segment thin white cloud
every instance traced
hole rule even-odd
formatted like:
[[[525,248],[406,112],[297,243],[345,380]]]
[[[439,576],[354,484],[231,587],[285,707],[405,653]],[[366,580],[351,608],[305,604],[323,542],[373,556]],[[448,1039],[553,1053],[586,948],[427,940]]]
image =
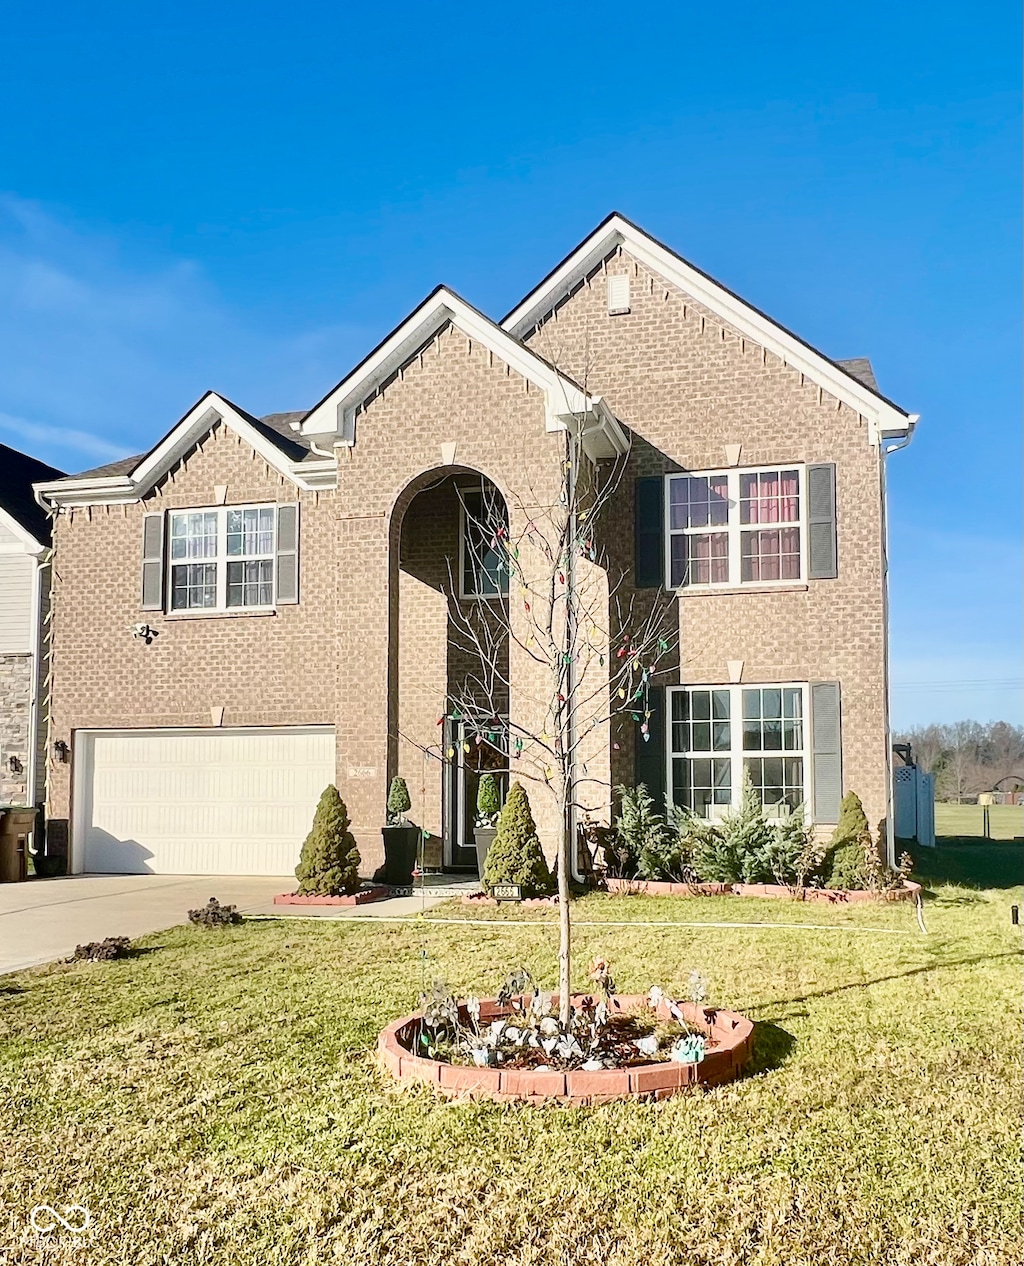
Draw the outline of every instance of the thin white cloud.
[[[37,423],[23,418],[16,417],[0,411],[0,434],[10,447],[24,446],[26,441],[32,446],[33,452],[41,455],[52,464],[59,466],[68,464],[66,453],[68,448],[104,463],[130,455],[130,450],[89,432]]]
[[[0,410],[8,419],[8,433],[21,437],[21,447],[57,464],[73,468],[76,454],[87,455],[90,463],[149,449],[207,389],[217,389],[254,413],[309,407],[377,340],[358,326],[341,323],[324,328],[256,329],[250,315],[227,304],[194,261],[171,258],[129,258],[128,244],[78,227],[29,201],[0,195]]]

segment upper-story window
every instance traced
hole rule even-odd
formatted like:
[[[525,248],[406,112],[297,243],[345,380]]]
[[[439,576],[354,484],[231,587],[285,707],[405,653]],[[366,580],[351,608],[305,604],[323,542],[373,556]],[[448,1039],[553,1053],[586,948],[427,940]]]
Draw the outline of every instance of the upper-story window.
[[[169,516],[169,586],[170,610],[252,608],[268,608],[274,606],[274,571],[276,524],[275,506],[231,507],[173,512]]]
[[[795,465],[773,468],[691,473],[667,476],[668,583],[671,588],[785,584],[806,580],[805,543],[806,502],[804,466]]]
[[[491,598],[508,596],[509,572],[507,563],[508,515],[504,500],[496,490],[472,490],[460,489],[461,517],[461,596]]]

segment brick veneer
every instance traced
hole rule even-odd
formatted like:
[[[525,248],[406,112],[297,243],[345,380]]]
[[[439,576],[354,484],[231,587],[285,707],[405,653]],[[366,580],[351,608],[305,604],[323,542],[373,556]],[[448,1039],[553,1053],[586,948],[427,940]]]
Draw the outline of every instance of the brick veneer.
[[[476,471],[492,481],[508,502],[513,534],[558,496],[562,438],[546,431],[544,395],[483,346],[445,326],[359,412],[355,447],[339,450],[337,491],[300,492],[220,424],[139,504],[98,506],[61,512],[55,530],[52,739],[85,727],[206,726],[221,706],[224,726],[333,723],[337,733],[337,783],[348,805],[367,874],[382,860],[380,831],[389,776],[404,773],[425,828],[440,831],[440,770],[419,752],[434,737],[448,680],[466,669],[449,653],[445,601],[435,582],[442,552],[453,548],[452,485],[433,487],[447,475]],[[613,575],[632,569],[632,477],[676,469],[724,466],[726,444],[742,443],[741,463],[837,462],[839,580],[811,581],[788,592],[684,593],[675,604],[681,640],[680,682],[725,683],[727,660],[744,660],[746,681],[839,679],[842,689],[844,784],[859,791],[871,822],[884,816],[886,803],[885,607],[879,459],[861,418],[617,249],[528,341],[605,400],[634,436],[628,472],[603,528]],[[193,617],[145,613],[158,635],[149,647],[129,636],[138,619],[142,515],[151,510],[213,504],[215,485],[227,485],[227,503],[298,500],[301,504],[300,602],[264,616]],[[632,782],[634,725],[629,720],[596,730],[588,742],[589,798],[596,809],[608,806],[609,783]],[[547,677],[515,643],[510,650],[511,712],[527,729],[543,730]],[[558,803],[545,786],[531,783],[531,799],[543,843],[551,854],[560,830]],[[70,767],[51,762],[48,809],[58,832],[70,813]],[[606,311],[606,274],[618,272],[632,277],[631,312],[611,318]],[[455,466],[445,465],[441,445],[456,445]]]

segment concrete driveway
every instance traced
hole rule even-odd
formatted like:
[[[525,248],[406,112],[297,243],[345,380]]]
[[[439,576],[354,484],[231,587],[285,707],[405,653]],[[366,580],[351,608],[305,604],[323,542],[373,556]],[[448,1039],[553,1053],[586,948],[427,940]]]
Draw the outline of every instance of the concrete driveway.
[[[77,945],[119,935],[133,938],[186,922],[188,911],[216,896],[223,904],[236,904],[241,912],[272,911],[273,895],[293,889],[294,878],[259,877],[146,875],[80,875],[0,885],[0,975],[70,956]]]

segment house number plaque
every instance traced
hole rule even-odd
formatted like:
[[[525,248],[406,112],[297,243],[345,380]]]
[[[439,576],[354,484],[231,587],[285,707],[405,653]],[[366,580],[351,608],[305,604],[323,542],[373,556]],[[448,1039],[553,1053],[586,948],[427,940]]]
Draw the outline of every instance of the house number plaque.
[[[500,902],[517,902],[522,900],[522,894],[521,885],[512,883],[499,883],[493,885],[491,889],[491,896]]]

